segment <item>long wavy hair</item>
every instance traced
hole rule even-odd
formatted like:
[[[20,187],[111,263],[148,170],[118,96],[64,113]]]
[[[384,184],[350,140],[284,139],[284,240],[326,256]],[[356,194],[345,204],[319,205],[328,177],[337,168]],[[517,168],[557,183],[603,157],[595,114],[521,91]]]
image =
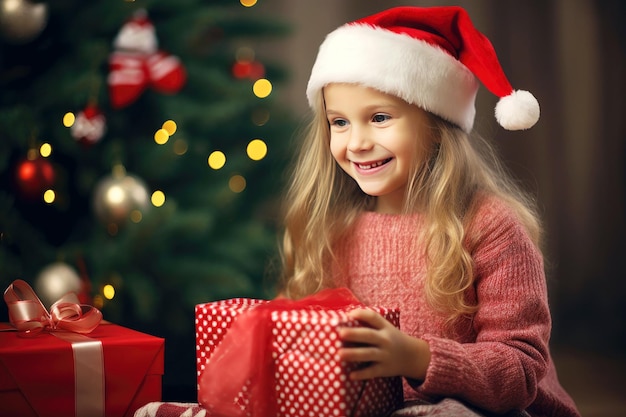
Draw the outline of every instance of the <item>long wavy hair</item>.
[[[480,195],[493,195],[508,204],[524,226],[537,247],[541,247],[542,229],[533,199],[520,188],[504,168],[494,150],[482,137],[469,135],[454,125],[429,113],[430,140],[425,160],[417,161],[407,185],[404,213],[423,213],[426,227],[416,233],[416,241],[423,250],[427,260],[425,295],[431,306],[445,314],[450,320],[473,313],[478,307],[467,300],[466,291],[474,282],[473,263],[467,242],[471,242],[473,237],[465,236]],[[334,259],[333,244],[348,232],[350,227],[361,212],[374,209],[376,199],[363,193],[356,182],[337,165],[330,151],[330,132],[321,97],[291,170],[291,179],[284,202],[284,232],[281,250],[282,268],[281,293],[290,298],[301,298],[331,285],[329,266]]]

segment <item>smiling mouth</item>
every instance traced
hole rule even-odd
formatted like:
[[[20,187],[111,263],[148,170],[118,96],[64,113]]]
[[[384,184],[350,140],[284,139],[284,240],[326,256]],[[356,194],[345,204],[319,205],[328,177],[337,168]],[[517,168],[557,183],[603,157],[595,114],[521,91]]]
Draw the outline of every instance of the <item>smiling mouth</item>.
[[[389,158],[375,162],[367,163],[368,164],[355,163],[358,167],[359,169],[366,170],[376,168],[385,164],[391,161],[392,158]]]

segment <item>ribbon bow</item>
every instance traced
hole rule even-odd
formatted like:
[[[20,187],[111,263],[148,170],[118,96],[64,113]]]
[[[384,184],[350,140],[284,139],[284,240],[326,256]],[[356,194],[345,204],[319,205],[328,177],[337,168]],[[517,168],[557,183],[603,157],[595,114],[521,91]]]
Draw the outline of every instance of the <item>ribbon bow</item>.
[[[198,395],[199,402],[213,417],[274,416],[278,414],[276,407],[276,389],[272,382],[275,377],[271,347],[272,327],[271,317],[272,311],[278,311],[344,309],[364,306],[348,288],[324,289],[301,300],[275,299],[263,304],[256,305],[239,316],[222,341],[216,348],[200,377]],[[242,391],[248,391],[247,407],[242,407],[236,400]]]
[[[19,331],[28,336],[35,335],[46,329],[55,330],[61,330],[84,334],[92,332],[102,321],[102,314],[97,308],[87,305],[81,305],[75,293],[68,293],[55,302],[50,308],[50,312],[48,312],[29,284],[22,280],[16,280],[4,291],[4,298],[9,308],[9,321]]]
[[[148,86],[162,93],[172,94],[178,92],[186,82],[186,72],[180,60],[175,56],[159,51],[150,54],[138,52],[116,51],[110,55],[109,65],[110,69],[108,80],[111,106],[118,109],[126,106],[135,101]]]

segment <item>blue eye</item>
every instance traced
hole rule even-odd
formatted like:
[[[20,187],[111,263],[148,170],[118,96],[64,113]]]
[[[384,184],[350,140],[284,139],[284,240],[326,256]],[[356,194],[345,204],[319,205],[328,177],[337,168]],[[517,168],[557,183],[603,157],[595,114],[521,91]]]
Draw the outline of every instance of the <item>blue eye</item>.
[[[344,127],[349,123],[345,120],[343,119],[335,119],[331,121],[331,125],[333,125],[339,127]]]
[[[390,119],[391,118],[389,115],[383,114],[376,114],[372,117],[372,121],[376,123],[381,123],[386,121]]]

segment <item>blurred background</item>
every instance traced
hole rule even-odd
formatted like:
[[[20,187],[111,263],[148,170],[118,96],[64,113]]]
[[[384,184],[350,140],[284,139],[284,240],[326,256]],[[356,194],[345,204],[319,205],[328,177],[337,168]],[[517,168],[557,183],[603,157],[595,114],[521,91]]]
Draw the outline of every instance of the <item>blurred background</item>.
[[[538,199],[546,226],[546,263],[554,323],[552,346],[563,385],[569,390],[585,416],[626,416],[626,305],[625,98],[626,4],[618,0],[476,0],[471,2],[343,0],[196,0],[76,1],[0,0],[0,287],[5,288],[16,278],[29,282],[46,303],[68,288],[102,309],[106,320],[166,338],[165,401],[195,401],[194,304],[232,297],[273,297],[279,206],[287,163],[307,114],[304,92],[317,49],[325,35],[341,24],[395,5],[465,5],[476,26],[491,39],[513,87],[532,91],[541,105],[541,120],[532,130],[510,133],[498,127],[492,115],[497,99],[481,86],[475,128],[494,142],[509,169]],[[6,309],[0,309],[0,321],[7,321]],[[146,71],[137,71],[137,62],[145,63]]]

